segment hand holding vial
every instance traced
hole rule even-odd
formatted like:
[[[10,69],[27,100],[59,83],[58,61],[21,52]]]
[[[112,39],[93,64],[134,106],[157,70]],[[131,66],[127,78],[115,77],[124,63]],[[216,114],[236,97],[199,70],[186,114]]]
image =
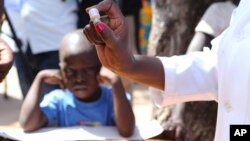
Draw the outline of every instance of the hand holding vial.
[[[103,65],[115,72],[125,69],[134,61],[134,57],[131,48],[128,44],[128,28],[127,23],[119,8],[113,0],[104,0],[98,4],[86,9],[90,16],[91,22],[89,25],[85,26],[84,31],[83,31],[86,36],[91,43],[95,44],[98,54],[100,60]],[[99,12],[97,11],[103,12],[107,14],[99,19]]]

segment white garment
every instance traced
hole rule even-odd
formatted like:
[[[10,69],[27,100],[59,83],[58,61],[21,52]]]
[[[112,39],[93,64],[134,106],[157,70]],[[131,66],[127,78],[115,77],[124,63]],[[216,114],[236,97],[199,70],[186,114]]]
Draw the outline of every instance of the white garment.
[[[175,56],[170,58],[164,57],[159,57],[162,62],[165,72],[165,91],[163,94],[156,96],[158,104],[167,104],[167,102],[174,103],[186,101],[201,100],[216,100],[218,103],[218,112],[215,139],[215,141],[229,141],[229,127],[233,124],[246,124],[250,125],[250,64],[248,60],[249,59],[250,45],[250,0],[242,0],[236,10],[234,10],[231,22],[229,28],[221,35],[212,42],[212,50],[203,52],[192,53],[182,56]]]
[[[215,37],[216,37],[226,29],[229,25],[231,16],[233,11],[236,7],[231,1],[227,1],[225,2],[216,2],[211,5],[206,11],[198,24],[195,29],[196,32],[201,32],[206,33]]]
[[[26,36],[31,46],[31,50],[33,54],[43,53],[49,51],[58,51],[59,47],[62,37],[67,33],[72,31],[76,29],[77,21],[77,15],[75,12],[77,9],[77,5],[75,0],[64,0],[66,1],[58,0],[8,0],[4,2],[10,17],[13,22],[14,27],[15,27],[19,38],[22,38],[22,36]],[[7,27],[6,30],[7,32]]]
[[[22,46],[21,48],[25,50],[26,44],[27,46],[26,37],[25,30],[23,21],[21,18],[20,13],[22,4],[21,0],[5,0],[4,3],[4,5],[7,11],[9,17],[11,21],[12,25],[15,30],[15,32],[18,37],[22,42]],[[1,38],[5,40],[14,52],[16,52],[18,51],[15,43],[11,36],[13,36],[8,23],[5,19],[1,27],[2,35],[1,33]]]
[[[49,51],[54,51],[59,49],[59,45],[63,36],[67,33],[76,29],[77,21],[77,16],[75,12],[77,9],[76,0],[64,0],[66,1],[58,0],[23,0],[23,7],[21,13],[22,18],[24,19],[28,38],[31,46],[31,50],[34,54],[41,53]]]

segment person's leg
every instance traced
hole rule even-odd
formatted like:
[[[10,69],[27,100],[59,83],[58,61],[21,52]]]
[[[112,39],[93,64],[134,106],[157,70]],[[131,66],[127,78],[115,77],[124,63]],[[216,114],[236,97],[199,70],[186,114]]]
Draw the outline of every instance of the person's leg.
[[[125,16],[126,19],[128,24],[129,34],[129,43],[131,47],[133,54],[138,54],[138,48],[136,47],[135,36],[135,32],[134,17],[133,15],[129,15]],[[127,92],[131,94],[131,99],[132,97],[131,101],[132,101],[133,97],[133,83],[134,83],[133,81],[122,77],[122,81],[125,89]]]
[[[135,54],[137,54],[137,48],[135,42],[135,29],[134,20],[134,16],[132,15],[129,15],[125,16],[125,17],[128,24],[129,36],[129,43],[132,48],[132,52]]]
[[[50,51],[52,52],[48,52],[35,55],[35,56],[37,59],[39,67],[39,70],[50,69],[59,69],[59,58],[58,51]],[[60,87],[57,85],[53,85],[45,84],[43,91],[44,95],[45,94],[55,89],[57,89]]]
[[[139,18],[140,9],[139,9],[137,10],[136,10],[133,17],[134,17],[134,21],[135,29],[134,28],[135,32],[135,43],[136,49],[138,54],[141,54],[140,46],[139,42],[140,43],[139,39],[139,35],[140,23],[140,16]]]
[[[18,80],[19,78],[20,87],[22,92],[23,98],[25,97],[27,93],[34,78],[34,74],[32,74],[32,70],[29,65],[27,61],[25,63],[24,57],[25,56],[20,53],[21,52],[18,52],[14,53],[14,62],[16,66],[17,70]]]

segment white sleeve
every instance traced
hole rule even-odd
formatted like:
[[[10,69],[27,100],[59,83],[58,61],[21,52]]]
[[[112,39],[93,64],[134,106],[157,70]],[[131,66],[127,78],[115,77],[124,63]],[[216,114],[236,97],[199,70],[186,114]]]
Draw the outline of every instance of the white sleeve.
[[[183,102],[192,101],[213,100],[217,100],[217,80],[216,57],[216,52],[209,50],[202,52],[197,52],[191,53],[187,55],[169,57],[158,57],[161,61],[163,65],[164,69],[165,77],[165,88],[164,92],[156,91],[152,92],[154,101],[156,105],[168,105]]]
[[[196,32],[202,32],[210,35],[215,37],[222,33],[229,25],[232,13],[235,8],[235,4],[234,6],[231,2],[216,2],[209,7],[204,14],[195,29]]]

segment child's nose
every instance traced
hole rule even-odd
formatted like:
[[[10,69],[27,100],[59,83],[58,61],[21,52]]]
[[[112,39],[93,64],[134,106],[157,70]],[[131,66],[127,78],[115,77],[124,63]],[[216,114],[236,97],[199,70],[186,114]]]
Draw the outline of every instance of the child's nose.
[[[81,71],[80,71],[76,73],[76,81],[79,82],[84,81],[86,77],[86,73],[85,73]]]

